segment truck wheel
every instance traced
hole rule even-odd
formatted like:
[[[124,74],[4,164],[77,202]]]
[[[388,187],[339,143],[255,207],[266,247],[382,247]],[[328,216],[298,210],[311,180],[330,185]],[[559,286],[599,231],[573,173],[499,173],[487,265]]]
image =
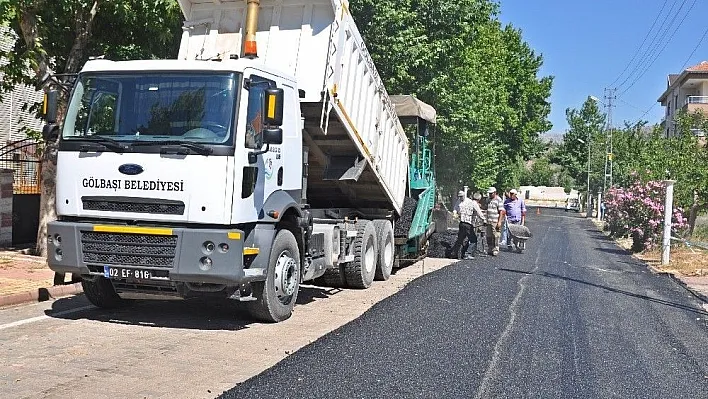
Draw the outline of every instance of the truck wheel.
[[[92,304],[100,308],[109,309],[117,308],[125,304],[125,301],[116,292],[110,280],[103,277],[99,277],[94,279],[82,279],[81,284],[85,295]]]
[[[376,231],[373,223],[369,221],[360,221],[356,224],[357,232],[357,236],[354,242],[354,261],[345,265],[345,277],[348,286],[354,288],[367,288],[372,284],[376,270],[377,256],[378,252],[377,247]]]
[[[300,277],[300,255],[296,239],[290,230],[280,230],[276,235],[272,246],[269,260],[266,280],[252,283],[252,291],[256,301],[246,303],[250,314],[257,319],[268,322],[278,322],[288,319],[291,315],[298,296]]]
[[[374,220],[373,222],[376,232],[378,252],[377,263],[375,275],[375,280],[382,281],[388,280],[392,271],[394,259],[394,244],[393,229],[391,223],[387,220]]]

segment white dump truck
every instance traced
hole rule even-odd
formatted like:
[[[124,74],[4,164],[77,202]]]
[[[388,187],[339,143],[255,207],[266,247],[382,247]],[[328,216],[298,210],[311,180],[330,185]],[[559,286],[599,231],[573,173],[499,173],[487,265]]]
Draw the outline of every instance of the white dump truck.
[[[75,79],[62,125],[57,123],[55,93],[49,96],[45,138],[59,137],[56,194],[58,220],[48,225],[48,264],[53,271],[81,274],[85,294],[94,305],[109,308],[121,305],[126,298],[214,296],[242,300],[255,318],[277,322],[290,317],[302,281],[315,280],[333,286],[368,288],[374,279],[388,279],[395,256],[393,225],[400,214],[408,185],[409,143],[385,89],[344,0],[179,0],[185,19],[178,60],[114,61],[102,59],[89,60]]]

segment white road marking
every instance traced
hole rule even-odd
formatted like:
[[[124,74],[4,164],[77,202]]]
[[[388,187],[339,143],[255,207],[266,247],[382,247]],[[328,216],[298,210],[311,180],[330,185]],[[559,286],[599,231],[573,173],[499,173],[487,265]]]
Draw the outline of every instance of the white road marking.
[[[46,315],[34,317],[0,325],[0,330],[8,329],[11,328],[40,321],[51,318],[58,317],[87,310],[94,308],[95,307],[91,305],[87,305],[79,308],[67,310],[50,314],[52,315]]]

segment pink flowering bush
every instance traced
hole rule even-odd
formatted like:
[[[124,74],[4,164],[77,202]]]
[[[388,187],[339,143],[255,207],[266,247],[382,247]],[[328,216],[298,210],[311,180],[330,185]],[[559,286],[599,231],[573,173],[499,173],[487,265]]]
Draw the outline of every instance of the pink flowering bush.
[[[633,240],[632,251],[637,252],[654,249],[661,246],[663,230],[665,191],[665,184],[660,181],[650,181],[643,183],[633,174],[635,181],[630,187],[624,188],[614,187],[609,190],[605,197],[606,208],[605,216],[611,235],[618,237],[631,236]],[[672,214],[672,235],[683,233],[688,226],[688,222],[680,208],[675,208]]]

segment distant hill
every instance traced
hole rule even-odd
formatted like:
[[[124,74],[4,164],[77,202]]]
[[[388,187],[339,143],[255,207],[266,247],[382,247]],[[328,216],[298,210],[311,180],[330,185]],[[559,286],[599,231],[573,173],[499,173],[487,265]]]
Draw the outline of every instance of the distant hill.
[[[545,132],[540,135],[541,140],[546,140],[551,141],[555,143],[558,143],[563,141],[563,137],[564,133],[560,132]]]

